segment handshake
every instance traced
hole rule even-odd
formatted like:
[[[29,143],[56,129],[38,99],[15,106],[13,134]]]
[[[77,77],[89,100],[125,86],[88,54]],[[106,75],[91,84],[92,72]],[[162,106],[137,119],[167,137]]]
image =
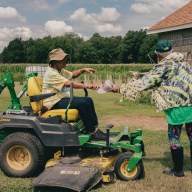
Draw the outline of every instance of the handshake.
[[[97,93],[102,94],[109,92],[113,92],[116,93],[120,91],[119,87],[113,84],[113,82],[109,80],[106,80],[103,85],[103,86],[98,88],[97,91]]]

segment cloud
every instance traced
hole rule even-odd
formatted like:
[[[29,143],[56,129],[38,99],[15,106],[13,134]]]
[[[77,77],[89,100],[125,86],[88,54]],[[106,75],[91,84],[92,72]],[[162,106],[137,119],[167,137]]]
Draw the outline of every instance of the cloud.
[[[117,10],[116,8],[101,8],[101,9],[100,13],[96,14],[97,13],[87,13],[87,10],[84,8],[80,8],[76,10],[75,10],[73,14],[71,16],[70,14],[70,19],[76,21],[79,25],[80,23],[81,27],[87,30],[93,30],[94,32],[98,32],[103,34],[103,35],[107,34],[108,35],[113,35],[121,33],[123,30],[121,26],[116,24],[121,15],[120,14]]]
[[[102,8],[100,14],[96,15],[97,18],[98,16],[98,20],[104,22],[113,22],[117,21],[120,17],[120,13],[115,9],[117,8]]]
[[[189,0],[163,0],[159,1],[153,0],[136,0],[136,3],[132,4],[130,8],[132,10],[137,13],[144,14],[153,14],[151,13],[160,14],[164,13],[168,14],[174,11],[179,8],[185,4],[189,2]]]
[[[118,34],[122,32],[122,27],[119,25],[115,26],[109,23],[104,24],[102,26],[102,24],[95,26],[96,31],[100,33],[107,33],[114,34]]]
[[[32,8],[37,11],[47,10],[51,10],[51,6],[45,1],[47,0],[35,0],[31,2],[30,3],[30,7],[34,7]]]
[[[24,22],[26,21],[25,17],[21,16],[15,8],[11,7],[0,7],[0,21],[13,21],[11,20],[17,21]]]
[[[67,32],[73,32],[73,28],[65,23],[64,21],[59,21],[53,20],[51,21],[47,21],[44,25],[44,29],[52,36],[57,36],[62,35]]]
[[[95,25],[97,24],[97,20],[95,18],[96,15],[94,14],[88,14],[86,9],[84,8],[80,8],[75,11],[74,12],[70,17],[70,19],[77,21],[80,21],[86,24],[90,25],[93,24],[91,25]]]
[[[31,37],[32,35],[32,33],[30,29],[26,27],[21,27],[11,28],[3,27],[5,28],[0,28],[0,41],[7,41],[13,38],[20,37],[22,37],[22,39],[27,39]]]
[[[3,48],[9,44],[9,40],[10,41],[18,37],[20,37],[25,40],[29,39],[32,35],[32,31],[29,28],[25,27],[20,27],[12,28],[2,27],[4,28],[0,28],[0,53],[3,49]]]
[[[64,4],[70,2],[72,0],[57,0],[58,4]]]

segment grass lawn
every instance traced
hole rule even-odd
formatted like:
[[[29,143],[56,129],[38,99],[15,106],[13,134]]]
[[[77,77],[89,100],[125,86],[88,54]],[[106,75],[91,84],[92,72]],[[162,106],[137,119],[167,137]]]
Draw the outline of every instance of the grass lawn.
[[[109,184],[102,184],[101,186],[94,189],[91,191],[100,192],[122,192],[126,191],[133,192],[177,192],[192,192],[192,187],[191,183],[192,179],[192,174],[190,171],[191,163],[190,165],[189,148],[189,144],[188,140],[184,131],[182,131],[182,135],[181,140],[184,146],[185,154],[185,162],[184,166],[185,172],[185,178],[179,178],[163,175],[162,171],[167,168],[171,168],[172,162],[170,157],[169,146],[167,140],[167,132],[162,130],[155,130],[143,129],[143,138],[145,145],[146,155],[143,159],[145,170],[145,177],[141,180],[129,182],[125,182],[117,180],[113,183]],[[99,118],[105,116],[107,117],[117,115],[145,115],[153,117],[164,117],[163,111],[162,113],[156,113],[155,107],[151,105],[141,104],[135,103],[131,101],[127,101],[119,104],[120,95],[112,93],[109,94],[99,95],[93,91],[90,91],[89,94],[94,100],[97,113]],[[0,170],[0,192],[27,192],[34,191],[30,185],[32,178],[24,179],[7,178]],[[0,98],[1,109],[5,109],[5,106],[7,106],[9,100],[7,90],[5,90]],[[25,97],[23,97],[22,102],[23,105],[27,105],[29,100]],[[83,91],[79,90],[75,91],[75,95],[83,95]],[[123,129],[123,127],[115,127],[113,131]],[[131,127],[131,131],[137,129],[137,127]],[[17,92],[19,88],[20,90],[20,85],[16,86]]]

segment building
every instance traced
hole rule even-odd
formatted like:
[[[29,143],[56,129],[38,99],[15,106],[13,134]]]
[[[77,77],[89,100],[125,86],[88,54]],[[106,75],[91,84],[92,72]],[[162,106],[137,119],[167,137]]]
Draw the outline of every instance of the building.
[[[191,65],[192,63],[192,1],[191,1],[185,5],[174,12],[165,18],[148,29],[147,32],[148,35],[153,34],[158,34],[158,38],[159,40],[164,39],[170,40],[172,42],[174,49],[174,51],[182,52],[185,56],[186,61],[188,61]]]

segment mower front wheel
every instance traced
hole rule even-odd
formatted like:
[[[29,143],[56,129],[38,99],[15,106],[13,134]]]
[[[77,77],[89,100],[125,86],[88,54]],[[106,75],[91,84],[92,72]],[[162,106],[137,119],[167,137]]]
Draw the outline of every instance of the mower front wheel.
[[[127,172],[127,166],[129,162],[131,157],[134,154],[131,152],[124,152],[126,153],[122,153],[118,158],[115,164],[115,171],[117,178],[118,178],[125,181],[133,180],[137,180],[137,179],[141,178],[142,174],[144,171],[144,167],[141,159],[138,164],[135,166],[133,170],[129,172],[128,170]]]
[[[44,148],[43,146],[37,137],[28,133],[19,132],[11,134],[4,139],[0,146],[0,167],[4,173],[8,176],[15,177],[28,177],[32,176],[38,172],[41,171],[44,165]]]

